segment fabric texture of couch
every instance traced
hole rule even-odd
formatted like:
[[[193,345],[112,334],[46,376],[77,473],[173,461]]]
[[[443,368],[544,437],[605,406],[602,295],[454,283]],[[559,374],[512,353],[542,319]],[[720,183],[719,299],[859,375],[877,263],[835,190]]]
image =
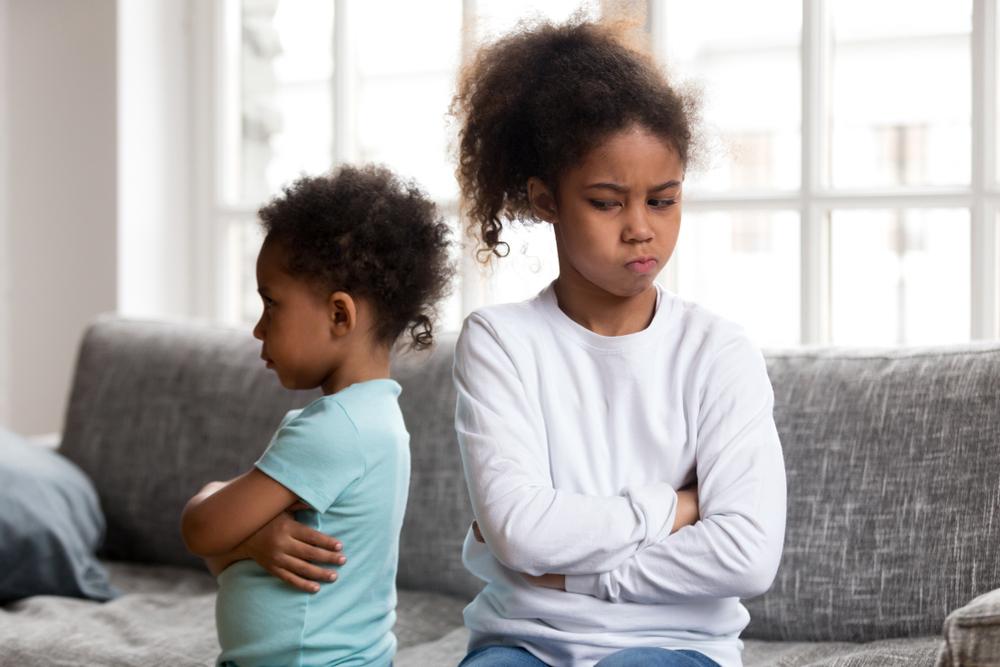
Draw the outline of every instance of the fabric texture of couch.
[[[747,666],[1000,665],[1000,342],[940,348],[881,351],[821,349],[766,354],[775,396],[775,418],[784,449],[788,479],[788,523],[783,561],[771,591],[746,603],[753,619],[744,634],[744,661]],[[306,404],[318,394],[286,391],[260,362],[258,344],[248,332],[190,324],[142,322],[103,317],[88,330],[80,349],[60,451],[92,477],[107,520],[107,537],[101,556],[122,596],[105,603],[47,596],[33,596],[0,608],[0,665],[212,665],[218,652],[214,624],[214,580],[181,544],[177,522],[184,503],[206,480],[231,478],[252,464],[285,411]],[[432,352],[403,354],[394,360],[393,375],[404,388],[400,401],[411,437],[412,481],[400,548],[397,666],[456,665],[464,654],[467,638],[460,611],[480,587],[461,565],[461,543],[472,519],[453,427],[454,393],[450,377],[454,337],[443,334]]]

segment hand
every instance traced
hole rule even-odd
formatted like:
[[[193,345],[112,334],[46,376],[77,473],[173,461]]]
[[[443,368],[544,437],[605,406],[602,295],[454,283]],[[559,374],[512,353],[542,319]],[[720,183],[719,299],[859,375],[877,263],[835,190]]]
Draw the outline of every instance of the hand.
[[[565,576],[560,574],[546,574],[538,576],[523,574],[521,575],[530,583],[536,586],[565,591]],[[474,538],[481,543],[486,543],[479,528],[478,522],[474,521],[472,527]]]
[[[695,524],[700,518],[699,511],[698,488],[696,483],[677,491],[677,506],[675,516],[675,521],[671,533],[675,532],[686,526]]]
[[[563,591],[565,591],[565,575],[557,574],[547,574],[536,576],[522,574],[523,578],[533,585]]]
[[[346,563],[346,557],[341,553],[342,544],[339,540],[307,527],[294,519],[292,512],[311,508],[303,503],[296,503],[267,523],[240,546],[244,552],[272,575],[305,592],[317,592],[320,587],[317,582],[331,582],[336,580],[337,573],[312,563],[327,563],[340,566]]]

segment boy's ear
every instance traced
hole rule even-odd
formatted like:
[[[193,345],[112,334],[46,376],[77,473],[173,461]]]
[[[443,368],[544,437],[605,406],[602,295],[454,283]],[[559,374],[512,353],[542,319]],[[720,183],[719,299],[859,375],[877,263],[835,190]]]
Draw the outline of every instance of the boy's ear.
[[[555,196],[551,189],[540,179],[536,177],[530,177],[527,183],[528,199],[531,207],[532,213],[538,219],[554,224],[558,223],[558,215]]]
[[[342,291],[332,292],[328,299],[328,308],[330,320],[330,331],[333,336],[342,336],[351,332],[357,324],[357,305],[353,298],[347,293]]]

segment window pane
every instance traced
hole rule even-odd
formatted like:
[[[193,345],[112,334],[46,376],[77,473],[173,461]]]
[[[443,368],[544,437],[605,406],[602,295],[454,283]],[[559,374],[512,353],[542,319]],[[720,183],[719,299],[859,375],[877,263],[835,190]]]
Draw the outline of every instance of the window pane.
[[[351,5],[350,23],[356,50],[355,92],[357,135],[357,160],[364,162],[380,162],[404,176],[415,179],[437,200],[457,198],[453,163],[448,153],[450,139],[447,115],[461,55],[462,2],[420,3],[401,0],[370,0]]]
[[[832,50],[832,90],[829,121],[830,174],[833,187],[870,187],[968,184],[970,177],[971,78],[970,55],[971,1],[944,2],[902,0],[839,0],[829,3]]]
[[[970,227],[968,211],[963,209],[916,209],[912,210],[862,210],[836,211],[831,214],[832,288],[832,336],[834,344],[861,345],[933,344],[966,341],[970,336]]]
[[[330,169],[332,153],[333,0],[305,3],[292,0],[244,0],[241,7],[240,90],[237,113],[239,117],[239,158],[236,162],[238,191],[227,194],[232,203],[259,204],[301,173],[319,173]]]
[[[538,3],[533,0],[477,0],[475,4],[476,14],[474,22],[476,36],[481,41],[490,41],[513,29],[520,21],[542,18],[558,21],[567,19],[578,9],[584,9],[591,17],[598,14],[597,3],[577,0],[548,0],[544,3]]]
[[[760,346],[791,346],[800,343],[800,235],[798,214],[790,211],[741,211],[737,212],[695,212],[685,213],[674,261],[677,262],[678,293],[744,326]]]
[[[556,278],[559,272],[555,240],[551,225],[547,223],[515,223],[503,231],[502,240],[509,245],[509,254],[505,257],[493,260],[488,266],[482,267],[479,278],[482,282],[481,296],[483,304],[516,302],[531,298]],[[466,276],[467,280],[475,276]]]
[[[707,169],[702,173],[692,172],[690,181],[698,187],[713,190],[797,189],[800,179],[800,68],[801,0],[772,0],[750,3],[733,0],[710,2],[692,2],[688,0],[671,0],[665,4],[665,54],[670,72],[675,79],[693,80],[703,87],[704,118],[709,150]]]
[[[260,316],[262,303],[257,291],[256,274],[256,260],[263,238],[263,230],[255,217],[234,216],[225,221],[223,229],[222,285],[223,301],[223,321],[238,326],[252,326]]]

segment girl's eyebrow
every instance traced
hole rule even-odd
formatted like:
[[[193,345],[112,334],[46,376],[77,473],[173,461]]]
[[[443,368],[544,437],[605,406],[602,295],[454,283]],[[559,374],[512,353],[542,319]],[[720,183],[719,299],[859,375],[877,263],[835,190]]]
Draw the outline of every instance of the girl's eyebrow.
[[[267,296],[267,294],[268,290],[266,286],[259,286],[257,290],[258,293],[263,296]]]
[[[605,182],[599,182],[585,186],[585,189],[600,188],[609,189],[616,192],[625,193],[629,192],[629,188],[615,183]],[[680,186],[681,182],[677,180],[670,180],[649,189],[649,192],[655,192],[674,187]]]

